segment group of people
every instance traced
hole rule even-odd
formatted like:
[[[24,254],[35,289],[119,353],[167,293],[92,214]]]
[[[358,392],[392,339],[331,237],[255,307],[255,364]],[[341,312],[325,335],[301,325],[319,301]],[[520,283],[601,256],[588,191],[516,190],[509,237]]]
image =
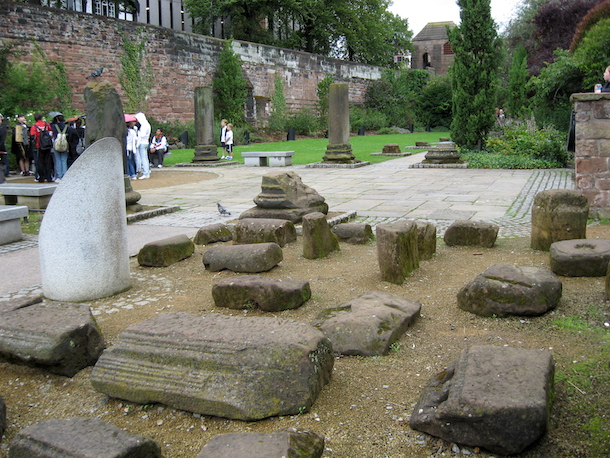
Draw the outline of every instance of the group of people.
[[[146,179],[150,178],[151,168],[162,168],[164,156],[168,151],[168,144],[161,128],[157,129],[155,135],[151,138],[151,126],[144,113],[140,112],[135,115],[126,114],[124,115],[127,128],[126,151],[127,158],[128,174],[132,180],[139,179]]]
[[[42,114],[37,112],[34,116],[34,124],[28,126],[25,115],[18,115],[16,124],[12,130],[12,152],[15,156],[22,176],[28,176],[35,175],[35,180],[39,182],[60,182],[67,170],[83,151],[85,134],[82,120],[79,116],[66,121],[62,113],[53,112],[49,114],[52,119],[51,123],[46,122]],[[0,157],[2,161],[4,176],[9,176],[8,154],[6,147],[7,136],[10,128],[0,114]]]
[[[220,159],[232,160],[233,148],[234,141],[232,128],[234,126],[230,123],[228,123],[226,119],[222,119],[221,121],[220,140],[221,146],[225,151]]]

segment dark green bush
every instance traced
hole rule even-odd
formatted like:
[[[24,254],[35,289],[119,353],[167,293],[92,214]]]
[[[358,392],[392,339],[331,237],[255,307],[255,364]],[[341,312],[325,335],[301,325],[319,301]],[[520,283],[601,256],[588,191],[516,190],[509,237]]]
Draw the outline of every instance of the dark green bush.
[[[350,111],[350,130],[353,132],[357,132],[362,125],[368,130],[378,130],[384,127],[388,127],[388,120],[386,115],[376,110],[357,107],[353,107]]]
[[[190,121],[186,123],[175,120],[163,122],[156,121],[152,116],[148,116],[148,120],[151,125],[152,133],[153,135],[155,133],[156,129],[161,128],[169,143],[171,144],[175,143],[185,130],[188,132],[189,143],[184,147],[190,148],[194,148],[196,144],[195,129],[194,121]]]
[[[397,130],[393,128],[389,127],[386,127],[379,129],[377,132],[378,135],[393,135],[401,133]]]
[[[465,153],[461,152],[461,159],[468,163],[468,168],[503,169],[540,169],[557,168],[564,167],[561,163],[555,162],[545,159],[536,158],[529,156],[509,155],[497,153],[493,153],[482,151],[472,151]]]
[[[310,109],[304,108],[299,111],[288,119],[286,126],[288,129],[293,127],[298,135],[312,136],[320,132],[320,127],[318,118],[314,112]]]

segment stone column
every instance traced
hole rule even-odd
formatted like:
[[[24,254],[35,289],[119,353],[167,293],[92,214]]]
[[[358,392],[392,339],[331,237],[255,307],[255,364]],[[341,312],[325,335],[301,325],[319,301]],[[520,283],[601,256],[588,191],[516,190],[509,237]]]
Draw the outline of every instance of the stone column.
[[[576,188],[582,191],[587,198],[589,203],[591,217],[610,218],[610,93],[581,93],[572,95],[570,100],[574,103],[575,119],[575,154]]]
[[[350,126],[349,119],[348,83],[336,83],[330,85],[329,92],[329,128],[328,135],[329,141],[323,161],[333,163],[352,163],[356,162],[355,157],[352,152],[351,145],[349,142]]]
[[[211,87],[197,87],[195,90],[194,101],[195,111],[195,122],[196,144],[194,156],[192,162],[218,161],[217,149],[213,137],[213,120],[214,116],[213,101],[213,93]]]

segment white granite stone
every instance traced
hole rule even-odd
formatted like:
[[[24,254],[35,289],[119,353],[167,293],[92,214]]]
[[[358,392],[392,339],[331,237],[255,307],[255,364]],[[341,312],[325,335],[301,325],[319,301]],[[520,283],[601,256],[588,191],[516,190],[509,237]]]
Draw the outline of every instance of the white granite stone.
[[[126,229],[125,193],[123,179],[123,164],[121,144],[116,138],[103,138],[89,146],[67,172],[53,195],[42,222],[39,237],[39,245],[43,293],[48,299],[74,302],[92,300],[113,295],[131,287]]]

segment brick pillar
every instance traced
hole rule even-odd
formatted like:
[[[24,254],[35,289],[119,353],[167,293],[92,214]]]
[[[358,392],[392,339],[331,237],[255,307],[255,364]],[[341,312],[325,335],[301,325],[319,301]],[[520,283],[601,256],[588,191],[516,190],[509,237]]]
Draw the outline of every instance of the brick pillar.
[[[584,193],[588,200],[590,208],[590,217],[610,218],[610,93],[579,93],[572,95],[570,100],[574,105],[576,127],[575,131],[576,145],[575,157],[576,183],[576,188]]]

